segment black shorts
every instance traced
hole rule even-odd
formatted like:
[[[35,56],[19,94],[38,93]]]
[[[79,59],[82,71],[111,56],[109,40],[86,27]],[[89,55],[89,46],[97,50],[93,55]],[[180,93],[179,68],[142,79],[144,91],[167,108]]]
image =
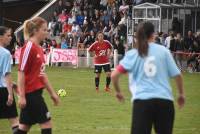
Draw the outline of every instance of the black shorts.
[[[26,94],[26,107],[22,109],[21,109],[19,122],[22,124],[31,125],[35,124],[36,123],[40,123],[38,124],[44,123],[50,120],[51,120],[50,113],[48,110],[47,106],[42,96],[43,89],[40,89],[39,90]]]
[[[150,99],[148,100],[135,100],[133,106],[132,126],[131,134],[151,134],[152,125],[154,127],[156,134],[172,134],[174,118],[174,106],[173,102],[169,100],[159,99]]]
[[[95,65],[95,66],[94,70],[95,68],[94,73],[101,73],[102,72],[102,68],[103,68],[105,72],[111,72],[110,64],[107,64],[103,65]]]
[[[16,103],[13,95],[13,100],[14,100],[11,106],[7,106],[6,102],[7,104],[8,94],[7,88],[0,88],[0,119],[3,119],[14,118],[18,116],[17,112]]]

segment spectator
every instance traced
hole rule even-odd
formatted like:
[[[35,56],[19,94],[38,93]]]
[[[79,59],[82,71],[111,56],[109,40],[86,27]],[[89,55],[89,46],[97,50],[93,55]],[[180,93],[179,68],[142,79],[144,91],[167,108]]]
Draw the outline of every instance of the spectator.
[[[65,8],[65,7],[62,0],[59,0],[57,9],[56,10],[56,11],[59,15]]]
[[[81,11],[79,12],[78,13],[76,19],[77,24],[82,27],[85,17],[84,19],[84,15],[82,11]]]
[[[84,43],[87,48],[94,42],[95,42],[95,35],[94,31],[91,30],[89,35],[86,36],[84,42]]]
[[[191,51],[193,44],[194,38],[192,32],[193,31],[188,31],[188,33],[187,37],[185,37],[184,41],[184,45],[186,50]]]
[[[64,35],[62,35],[61,38],[61,49],[68,49],[68,45],[66,39]]]
[[[175,40],[175,52],[176,52],[175,56],[175,60],[177,64],[177,65],[181,71],[182,69],[183,71],[183,54],[182,54],[184,51],[184,43],[180,33],[179,34],[178,32],[177,37]]]

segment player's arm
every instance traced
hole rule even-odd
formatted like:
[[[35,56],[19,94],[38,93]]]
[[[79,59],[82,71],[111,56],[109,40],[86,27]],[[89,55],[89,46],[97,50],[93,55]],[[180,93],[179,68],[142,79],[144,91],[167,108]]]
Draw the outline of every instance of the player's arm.
[[[12,80],[11,73],[6,73],[5,76],[5,80],[8,92],[8,96],[7,105],[10,106],[13,102],[13,98],[12,85]]]
[[[94,55],[94,47],[96,43],[95,41],[91,46],[87,49],[90,55]]]
[[[119,85],[119,80],[120,76],[126,72],[121,65],[118,65],[116,69],[111,73],[111,78],[113,85],[114,88],[116,92],[116,96],[118,100],[122,102],[123,100],[124,102],[124,97],[121,92],[121,89]]]
[[[177,101],[180,108],[182,108],[184,106],[185,102],[185,96],[183,84],[183,79],[181,74],[176,76],[175,77],[176,85],[178,90],[179,96],[178,95],[178,100]]]
[[[23,71],[18,71],[18,87],[19,91],[18,89],[19,93],[19,101],[18,99],[19,106],[20,108],[24,108],[26,105],[25,90],[25,76]]]
[[[112,45],[108,40],[109,48],[107,52],[108,57],[109,57],[113,56],[113,46]]]
[[[54,102],[55,105],[58,105],[60,100],[59,99],[59,98],[55,91],[50,83],[46,74],[44,73],[42,77],[42,81],[44,84],[47,90],[51,97]]]
[[[2,73],[5,79],[6,86],[8,91],[8,96],[7,105],[11,105],[13,101],[13,97],[12,86],[11,69],[11,62],[10,64],[11,60],[11,55],[9,54],[5,54],[3,57],[3,63],[2,68],[3,66],[3,71]]]
[[[167,60],[165,61],[167,61],[166,64],[168,67],[168,73],[170,77],[175,78],[176,83],[178,90],[179,95],[178,98],[177,102],[180,108],[182,108],[184,106],[185,100],[184,89],[183,85],[183,81],[181,73],[176,64],[174,60],[172,55],[168,49],[166,52],[166,55],[167,53],[166,58]]]

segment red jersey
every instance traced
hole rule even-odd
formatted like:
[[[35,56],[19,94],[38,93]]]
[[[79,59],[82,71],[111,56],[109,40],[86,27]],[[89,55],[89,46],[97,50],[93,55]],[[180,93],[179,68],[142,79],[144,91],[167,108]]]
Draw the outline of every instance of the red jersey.
[[[113,49],[112,48],[112,46],[110,42],[106,40],[105,40],[101,43],[100,43],[97,41],[92,44],[89,48],[89,51],[92,51],[90,52],[94,51],[95,53],[94,61],[94,65],[103,65],[111,63],[109,61],[108,49],[109,50]]]
[[[29,41],[22,47],[21,51],[19,63],[18,69],[19,71],[23,71],[25,76],[25,93],[29,93],[45,87],[44,82],[43,84],[42,79],[44,74],[45,66],[45,61],[44,57],[43,50],[40,46],[35,44],[30,41]]]

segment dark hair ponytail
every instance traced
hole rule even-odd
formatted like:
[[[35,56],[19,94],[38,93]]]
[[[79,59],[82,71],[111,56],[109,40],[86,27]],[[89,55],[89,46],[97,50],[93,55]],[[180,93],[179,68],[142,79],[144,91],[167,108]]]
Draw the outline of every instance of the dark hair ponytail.
[[[143,22],[145,23],[140,23],[137,29],[136,36],[136,45],[140,56],[143,57],[147,56],[148,52],[148,40],[152,35],[154,32],[154,25],[150,22]]]
[[[0,36],[2,36],[10,29],[4,26],[0,26]]]

